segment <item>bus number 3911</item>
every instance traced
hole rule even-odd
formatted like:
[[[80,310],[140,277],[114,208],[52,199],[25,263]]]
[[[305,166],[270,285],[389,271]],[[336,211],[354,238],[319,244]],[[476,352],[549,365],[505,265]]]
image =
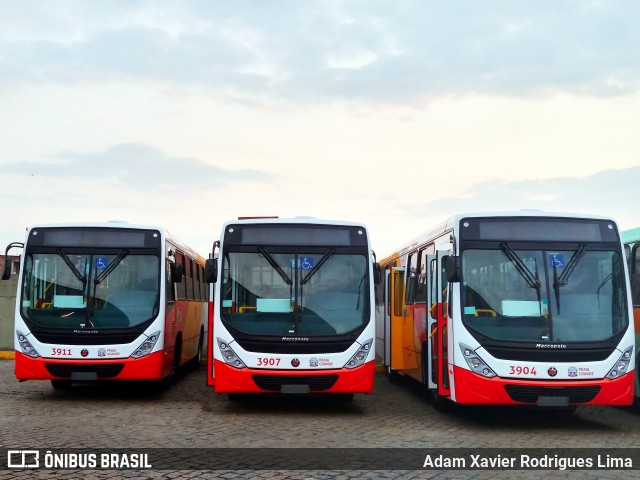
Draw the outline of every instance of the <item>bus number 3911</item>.
[[[259,357],[261,358],[258,358],[257,366],[278,366],[280,362],[280,358]]]

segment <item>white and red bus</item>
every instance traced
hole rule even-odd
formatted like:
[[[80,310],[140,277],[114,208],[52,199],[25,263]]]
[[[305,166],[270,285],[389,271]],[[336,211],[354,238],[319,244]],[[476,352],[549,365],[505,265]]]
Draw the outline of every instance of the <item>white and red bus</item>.
[[[427,386],[437,409],[455,402],[462,404],[502,404],[571,407],[579,405],[628,405],[632,403],[634,380],[634,336],[632,307],[624,252],[616,223],[609,218],[536,212],[501,212],[486,214],[462,214],[451,217],[445,223],[417,238],[380,262],[385,278],[384,301],[377,308],[376,349],[390,376],[406,375]]]
[[[24,244],[11,243],[7,249],[18,246],[24,248],[18,282],[15,316],[15,373],[18,380],[49,379],[54,388],[68,388],[72,383],[102,380],[160,380],[169,385],[177,369],[189,361],[198,366],[206,342],[206,312],[207,286],[204,280],[204,258],[174,238],[163,228],[114,222],[39,225],[29,228]],[[2,279],[10,277],[10,270],[6,269]]]
[[[212,283],[210,307],[208,382],[219,393],[229,393],[233,399],[240,393],[325,394],[340,394],[340,399],[351,400],[354,393],[372,392],[374,380],[374,267],[367,229],[363,224],[317,220],[305,217],[290,219],[266,218],[244,219],[224,224],[216,254],[206,262],[207,280]]]

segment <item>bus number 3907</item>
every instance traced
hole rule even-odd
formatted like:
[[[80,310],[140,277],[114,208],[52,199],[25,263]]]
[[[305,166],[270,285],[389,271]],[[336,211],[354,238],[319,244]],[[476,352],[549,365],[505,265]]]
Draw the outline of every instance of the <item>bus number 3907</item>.
[[[262,357],[258,358],[257,366],[278,366],[280,362],[280,358]]]

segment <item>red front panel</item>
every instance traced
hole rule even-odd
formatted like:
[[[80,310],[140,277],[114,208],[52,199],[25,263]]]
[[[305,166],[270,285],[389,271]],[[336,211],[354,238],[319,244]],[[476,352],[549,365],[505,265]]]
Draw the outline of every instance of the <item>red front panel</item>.
[[[546,381],[530,381],[511,379],[504,379],[496,377],[490,378],[485,378],[465,369],[454,366],[454,371],[456,402],[461,404],[512,405],[530,405],[530,403],[524,403],[515,401],[510,397],[505,389],[505,385],[514,385],[533,388],[540,387],[582,387],[601,386],[600,390],[593,400],[585,403],[576,403],[580,405],[604,405],[617,406],[630,405],[633,400],[634,377],[632,372],[614,380],[605,379],[592,381],[558,381],[554,382]]]
[[[369,393],[373,390],[375,365],[373,360],[353,369],[313,370],[296,371],[288,370],[267,370],[243,368],[237,369],[229,366],[225,363],[214,359],[215,379],[215,390],[219,393],[279,393],[278,389],[274,391],[260,389],[253,379],[252,375],[285,376],[309,376],[338,375],[338,379],[331,388],[317,391],[312,391],[309,393]]]
[[[64,366],[75,365],[103,367],[109,365],[123,364],[123,368],[118,375],[98,379],[102,380],[157,380],[163,378],[163,362],[165,356],[163,350],[138,359],[118,359],[97,361],[93,360],[65,360],[38,358],[34,359],[15,351],[15,375],[18,380],[31,380],[68,379],[70,378],[51,375],[45,364]]]

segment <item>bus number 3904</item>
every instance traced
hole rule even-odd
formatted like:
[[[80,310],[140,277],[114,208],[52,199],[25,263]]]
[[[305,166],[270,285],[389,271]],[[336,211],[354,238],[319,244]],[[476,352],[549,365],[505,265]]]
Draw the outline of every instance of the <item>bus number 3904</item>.
[[[536,375],[536,371],[535,367],[519,366],[515,366],[511,365],[509,366],[510,370],[509,373],[512,375],[530,375],[534,376]]]
[[[262,357],[258,358],[257,366],[278,366],[280,362],[280,358]]]

